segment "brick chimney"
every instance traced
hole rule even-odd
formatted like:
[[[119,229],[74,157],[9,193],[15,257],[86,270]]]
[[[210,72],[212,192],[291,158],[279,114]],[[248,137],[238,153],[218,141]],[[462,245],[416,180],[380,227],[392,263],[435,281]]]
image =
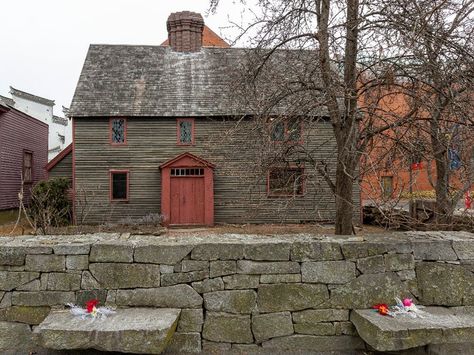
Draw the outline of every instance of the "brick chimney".
[[[187,11],[172,13],[169,17],[167,21],[168,36],[169,44],[174,51],[183,52],[195,52],[200,51],[202,44],[202,36],[204,25],[203,17],[198,13]]]

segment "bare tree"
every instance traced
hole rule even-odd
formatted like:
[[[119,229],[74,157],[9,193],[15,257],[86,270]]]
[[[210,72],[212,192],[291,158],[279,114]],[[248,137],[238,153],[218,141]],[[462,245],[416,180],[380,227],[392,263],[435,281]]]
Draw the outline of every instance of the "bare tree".
[[[330,119],[336,143],[335,175],[331,171],[330,161],[319,161],[318,170],[334,193],[336,201],[336,234],[351,234],[355,207],[354,198],[354,185],[360,177],[360,162],[376,138],[381,136],[395,143],[391,146],[397,149],[401,144],[409,156],[414,151],[401,133],[428,124],[432,150],[436,165],[437,216],[449,216],[450,205],[447,201],[449,186],[447,179],[449,172],[447,153],[450,143],[446,141],[448,127],[452,127],[453,117],[465,123],[471,109],[469,105],[472,91],[472,0],[400,0],[394,1],[330,0],[258,0],[259,10],[249,25],[241,27],[240,39],[248,35],[253,57],[245,69],[247,86],[244,91],[260,103],[260,115],[267,118],[278,111],[281,117],[303,115],[311,117],[325,115]],[[401,94],[406,104],[405,109],[395,111],[380,102]],[[277,64],[282,58],[281,51],[289,49],[294,57],[283,74]],[[212,0],[211,8],[218,5],[219,0]],[[321,107],[328,110],[322,114]]]
[[[380,46],[373,45],[376,38],[370,31],[372,26],[378,19],[378,11],[369,2],[362,4],[357,0],[339,1],[324,0],[318,1],[297,0],[289,1],[278,0],[270,1],[258,1],[262,12],[248,27],[242,29],[243,34],[251,33],[254,39],[249,43],[258,59],[249,60],[247,80],[249,84],[245,92],[251,93],[251,97],[265,101],[263,115],[267,117],[278,112],[282,117],[295,115],[307,117],[311,120],[325,116],[329,119],[336,142],[335,161],[318,159],[318,170],[334,193],[336,202],[336,234],[353,234],[354,202],[354,186],[359,180],[358,170],[361,157],[371,139],[379,133],[407,122],[412,117],[410,112],[394,120],[378,121],[378,125],[372,124],[375,118],[365,119],[365,114],[380,115],[380,111],[362,112],[358,109],[358,102],[369,92],[374,92],[374,88],[386,85],[385,76],[384,63],[389,60],[381,55]],[[370,79],[363,84],[360,78],[367,77],[370,71]],[[282,60],[287,69],[278,68]]]
[[[436,194],[436,223],[447,226],[451,223],[453,212],[458,200],[470,187],[473,181],[472,160],[474,155],[473,140],[473,119],[474,107],[472,103],[474,91],[474,0],[391,0],[385,2],[385,28],[388,40],[393,39],[396,45],[405,48],[404,72],[417,83],[410,88],[410,95],[414,98],[413,103],[419,107],[420,120],[418,126],[421,133],[419,139],[426,147],[426,159],[434,159],[435,173],[433,181]],[[459,169],[457,174],[461,181],[457,193],[452,193],[454,187],[449,178]]]

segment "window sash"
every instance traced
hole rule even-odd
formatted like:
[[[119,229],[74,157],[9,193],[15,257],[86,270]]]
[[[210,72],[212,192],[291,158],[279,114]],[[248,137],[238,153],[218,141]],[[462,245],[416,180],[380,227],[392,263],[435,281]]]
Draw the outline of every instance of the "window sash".
[[[171,171],[171,176],[204,176],[204,168],[172,168]]]
[[[111,122],[111,142],[114,144],[125,144],[126,142],[126,121],[123,117],[119,119],[112,119]]]
[[[297,119],[287,119],[271,123],[270,134],[271,140],[275,142],[301,142],[302,134],[302,122]]]
[[[178,138],[179,144],[188,145],[192,144],[193,142],[193,126],[194,122],[191,120],[179,120],[178,123],[178,132],[179,136]]]
[[[127,200],[128,198],[128,172],[112,172],[111,175],[111,184],[112,182],[111,191],[111,199],[114,200]]]
[[[23,159],[23,182],[28,183],[32,182],[32,166],[33,154],[30,152],[24,152]]]
[[[288,196],[303,195],[304,191],[304,169],[300,168],[280,168],[276,169],[272,169],[269,173],[268,178],[268,191],[269,195],[280,196]]]
[[[391,176],[384,176],[381,178],[381,182],[382,192],[384,197],[391,197],[393,193],[393,177]]]
[[[277,122],[273,124],[272,123],[271,137],[273,141],[284,141],[285,139],[285,123],[283,122]]]
[[[301,139],[301,122],[298,120],[294,120],[287,122],[287,140],[291,142],[299,142]]]

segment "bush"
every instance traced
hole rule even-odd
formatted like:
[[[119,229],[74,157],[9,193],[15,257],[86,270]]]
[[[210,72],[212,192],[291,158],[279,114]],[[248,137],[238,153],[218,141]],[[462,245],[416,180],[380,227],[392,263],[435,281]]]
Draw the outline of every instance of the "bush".
[[[68,197],[68,191],[70,187],[70,183],[69,179],[63,178],[54,178],[46,181],[42,181],[35,185],[31,192],[31,201],[27,212],[31,219],[35,230],[39,231],[43,234],[48,234],[50,228],[69,224],[71,217],[71,203]]]

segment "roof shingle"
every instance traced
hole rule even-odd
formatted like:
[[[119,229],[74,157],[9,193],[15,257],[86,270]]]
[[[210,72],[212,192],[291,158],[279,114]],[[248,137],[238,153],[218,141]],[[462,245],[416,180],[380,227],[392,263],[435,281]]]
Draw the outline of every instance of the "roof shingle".
[[[191,53],[173,52],[170,47],[160,46],[91,45],[89,49],[71,105],[71,117],[98,116],[211,116],[232,114],[227,95],[231,73],[244,50],[229,48],[203,48],[198,52]]]
[[[262,104],[267,105],[272,113],[290,114],[294,113],[323,116],[327,115],[327,110],[324,106],[324,94],[321,88],[319,70],[314,55],[314,51],[301,51],[281,50],[274,54],[271,60],[267,62],[258,82],[246,85],[235,85],[239,80],[252,75],[252,70],[257,64],[253,61],[262,54],[253,50],[234,48],[214,48],[204,47],[198,52],[189,53],[177,52],[166,46],[95,45],[91,45],[89,49],[70,108],[72,117],[107,117],[111,116],[144,117],[193,117],[246,115],[262,111]]]

